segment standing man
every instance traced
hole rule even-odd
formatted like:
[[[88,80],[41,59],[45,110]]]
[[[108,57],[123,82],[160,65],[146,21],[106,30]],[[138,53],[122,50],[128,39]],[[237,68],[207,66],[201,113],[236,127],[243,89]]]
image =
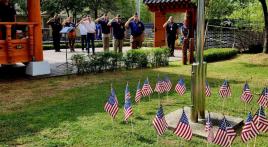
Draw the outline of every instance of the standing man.
[[[111,20],[108,24],[109,27],[110,25],[113,29],[113,39],[114,37],[113,43],[113,47],[115,52],[123,53],[122,52],[123,44],[124,40],[124,36],[125,30],[124,24],[121,19],[120,15],[117,15],[116,17]]]
[[[88,18],[86,17],[84,18],[82,18],[80,22],[77,24],[80,32],[81,38],[82,51],[84,51],[85,46],[87,51],[88,49],[89,51],[87,44],[88,44],[87,39],[87,31],[88,33],[86,26],[87,25],[89,24]]]
[[[55,16],[47,21],[47,24],[51,26],[52,30],[53,44],[55,51],[56,52],[60,52],[60,40],[61,36],[60,32],[62,28],[62,26],[60,22],[60,19],[57,14]]]
[[[12,4],[10,0],[1,0],[0,3],[0,22],[16,22],[16,12],[13,2]],[[2,34],[2,39],[5,40],[6,38],[6,27],[4,26],[0,26]],[[13,25],[12,28],[12,38],[15,38],[16,32],[15,28],[14,27]]]
[[[88,50],[91,46],[92,45],[92,52],[94,56],[95,52],[95,47],[94,43],[96,31],[96,26],[94,20],[93,22],[91,16],[88,15],[87,17],[88,21],[88,24],[86,25],[87,33],[87,44],[88,42],[87,46]],[[88,52],[89,54],[89,49]],[[91,45],[90,44],[91,42]]]
[[[101,17],[96,19],[95,22],[100,24],[101,26],[102,31],[102,35],[103,45],[104,51],[109,51],[109,45],[110,31],[110,27],[108,25],[109,21],[108,16],[109,15],[105,14]]]
[[[142,43],[144,40],[144,24],[141,22],[137,13],[135,13],[135,15],[128,20],[125,25],[126,28],[130,28],[131,30],[130,43],[131,41],[131,48],[134,49],[140,48],[142,47]]]
[[[174,23],[174,19],[173,16],[170,16],[168,20],[163,26],[163,28],[165,28],[166,29],[167,37],[168,46],[170,50],[170,56],[173,56],[174,57],[175,41],[177,37],[178,33],[178,27],[176,23]]]

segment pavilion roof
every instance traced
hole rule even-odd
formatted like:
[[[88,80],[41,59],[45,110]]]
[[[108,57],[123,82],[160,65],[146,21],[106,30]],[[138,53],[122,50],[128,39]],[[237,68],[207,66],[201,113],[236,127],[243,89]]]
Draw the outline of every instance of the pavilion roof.
[[[170,10],[177,10],[181,8],[186,9],[192,8],[196,8],[196,5],[195,4],[190,1],[192,0],[143,0],[144,3],[148,6],[151,11],[157,11],[161,10],[159,11]]]

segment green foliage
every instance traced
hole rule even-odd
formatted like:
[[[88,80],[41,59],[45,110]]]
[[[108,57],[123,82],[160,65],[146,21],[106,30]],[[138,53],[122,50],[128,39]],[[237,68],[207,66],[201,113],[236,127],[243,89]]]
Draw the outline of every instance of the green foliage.
[[[224,18],[229,15],[234,11],[235,7],[235,6],[233,2],[233,0],[209,0],[207,5],[206,18],[211,19],[220,19]]]
[[[54,48],[54,46],[50,43],[48,44],[43,44],[43,50],[53,50]],[[144,48],[145,47],[153,47],[153,42],[149,40],[143,43]],[[103,47],[103,46],[102,42],[98,41],[95,42],[95,47]],[[75,46],[75,48],[82,48],[82,47],[81,43],[76,43]],[[123,43],[123,46],[130,46],[130,42],[127,41]],[[61,44],[61,49],[65,49],[66,47],[66,45],[65,44]],[[112,42],[110,42],[110,47],[114,46],[113,45]]]
[[[77,68],[77,73],[79,74],[90,73],[94,73],[106,71],[112,71],[117,70],[123,67],[127,69],[141,68],[156,67],[167,66],[168,64],[168,53],[169,53],[168,49],[156,48],[150,48],[152,49],[147,49],[129,50],[123,57],[123,53],[109,52],[102,52],[98,53],[95,55],[90,55],[89,57],[83,54],[77,54],[72,56],[71,59],[73,63]]]
[[[209,49],[204,51],[204,61],[209,62],[213,62],[222,60],[226,60],[234,57],[238,54],[238,50],[234,48],[211,48]]]
[[[245,7],[237,7],[233,13],[228,16],[228,18],[237,20],[241,20],[236,23],[235,22],[236,27],[242,28],[243,27],[248,27],[251,29],[259,31],[263,31],[264,25],[264,20],[262,7],[260,3],[261,2],[256,1],[246,4],[249,6]]]

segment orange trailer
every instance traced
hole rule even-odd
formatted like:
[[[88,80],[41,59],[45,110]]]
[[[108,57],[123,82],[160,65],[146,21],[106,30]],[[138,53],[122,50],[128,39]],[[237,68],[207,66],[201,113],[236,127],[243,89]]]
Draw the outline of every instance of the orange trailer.
[[[28,10],[28,22],[0,22],[0,25],[6,27],[6,38],[7,39],[3,40],[0,39],[0,64],[15,64],[20,62],[24,63],[43,61],[42,37],[41,25],[40,0],[27,0]],[[25,33],[25,37],[19,39],[17,38],[12,38],[11,28],[15,26],[18,27],[22,26],[27,28],[27,31]]]

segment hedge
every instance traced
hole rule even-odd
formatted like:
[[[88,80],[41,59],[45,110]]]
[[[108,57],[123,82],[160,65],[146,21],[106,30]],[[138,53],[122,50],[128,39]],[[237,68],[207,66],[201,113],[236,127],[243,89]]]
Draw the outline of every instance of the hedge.
[[[146,49],[130,50],[124,54],[120,53],[112,52],[100,52],[93,55],[88,56],[83,54],[76,54],[71,57],[72,62],[76,66],[78,75],[79,74],[90,73],[94,73],[106,71],[111,71],[118,70],[124,68],[128,70],[130,69],[141,68],[155,67],[166,66],[168,65],[168,61],[169,49],[163,48],[148,48]]]
[[[211,48],[204,51],[204,61],[209,62],[213,62],[223,60],[229,59],[234,57],[238,54],[238,50],[234,48]]]
[[[43,44],[43,50],[53,50],[54,48],[55,47],[51,44]],[[143,45],[145,47],[151,47],[153,46],[153,42],[144,42]],[[102,42],[98,42],[100,41],[96,42],[95,43],[95,47],[103,47],[103,46]],[[76,43],[75,46],[75,48],[82,48],[82,47],[81,43]],[[130,43],[128,42],[124,42],[123,46],[130,46]],[[66,47],[66,45],[62,43],[61,44],[61,49],[65,49]],[[114,46],[113,45],[113,43],[110,43],[110,47]]]

